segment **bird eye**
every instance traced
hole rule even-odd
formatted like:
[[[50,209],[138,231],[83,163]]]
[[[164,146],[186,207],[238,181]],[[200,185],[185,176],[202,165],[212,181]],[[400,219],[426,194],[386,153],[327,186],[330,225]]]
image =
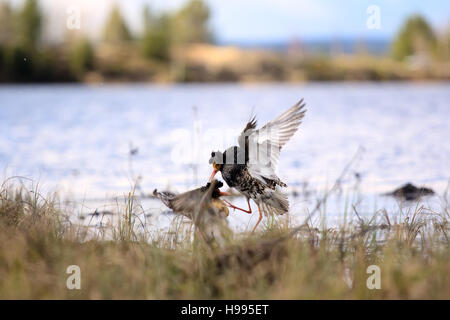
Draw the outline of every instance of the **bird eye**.
[[[211,157],[215,157],[215,152],[212,152],[211,155]]]

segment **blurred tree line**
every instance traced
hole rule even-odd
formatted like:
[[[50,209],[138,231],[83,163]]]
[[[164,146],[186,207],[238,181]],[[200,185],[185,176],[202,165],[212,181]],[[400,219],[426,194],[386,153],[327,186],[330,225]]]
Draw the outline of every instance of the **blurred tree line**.
[[[43,20],[37,1],[33,0],[29,0],[24,2],[22,6],[15,11],[8,2],[0,2],[0,20],[1,24],[0,31],[0,80],[7,81],[31,81],[43,79],[46,80],[51,76],[47,68],[51,62],[48,51],[41,47],[41,39]]]
[[[157,73],[174,74],[170,80],[185,81],[204,79],[215,79],[203,65],[187,66],[183,57],[184,47],[194,43],[213,43],[213,37],[209,26],[210,10],[203,0],[188,0],[179,10],[172,12],[154,12],[148,5],[142,8],[142,27],[140,32],[132,33],[118,5],[113,6],[108,15],[103,28],[100,41],[92,42],[90,35],[74,32],[67,29],[64,41],[57,45],[45,40],[44,30],[48,18],[43,13],[38,0],[23,0],[13,7],[8,0],[0,0],[0,82],[9,82],[82,81],[90,74],[99,74],[105,78],[117,76],[121,79],[148,79],[148,74]],[[450,57],[450,29],[445,33],[437,34],[422,16],[417,15],[409,18],[400,29],[392,44],[391,56],[400,63],[415,61],[447,61]],[[299,64],[308,79],[340,80],[339,70],[332,67],[334,58],[313,57],[309,63]],[[291,61],[280,56],[279,62],[268,62],[271,70],[277,70],[277,78],[271,80],[282,80],[294,69]],[[228,79],[239,80],[243,69],[241,60],[239,66],[234,70],[222,70],[219,79]],[[270,72],[265,72],[263,67],[259,72],[266,76],[270,76]],[[374,70],[362,71],[370,75]],[[389,79],[389,74],[380,78]]]
[[[203,0],[190,0],[176,12],[166,13],[155,13],[146,5],[142,10],[143,27],[141,34],[132,34],[117,4],[111,8],[103,28],[101,41],[94,45],[87,35],[68,36],[66,40],[60,45],[53,45],[45,41],[43,33],[46,20],[38,0],[23,0],[18,7],[13,7],[8,0],[0,0],[0,82],[12,81],[23,82],[58,81],[74,81],[81,80],[86,73],[99,67],[96,62],[97,51],[101,45],[107,45],[118,50],[123,47],[129,47],[135,51],[144,59],[155,61],[159,63],[168,64],[173,58],[173,48],[193,43],[212,42],[212,36],[208,25],[210,16],[210,11]]]

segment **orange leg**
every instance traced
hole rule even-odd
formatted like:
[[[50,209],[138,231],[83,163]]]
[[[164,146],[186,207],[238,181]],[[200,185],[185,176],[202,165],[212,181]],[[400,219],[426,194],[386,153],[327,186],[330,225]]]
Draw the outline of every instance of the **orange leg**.
[[[223,201],[229,205],[229,207],[234,208],[232,209],[237,209],[247,213],[250,214],[252,213],[252,210],[250,204],[249,199],[247,199],[248,207],[249,209],[247,210],[237,207],[233,205],[229,202],[226,200],[222,199]]]
[[[255,230],[261,221],[262,219],[262,212],[260,207],[258,203],[257,204],[259,212],[259,218],[251,233],[253,234]]]

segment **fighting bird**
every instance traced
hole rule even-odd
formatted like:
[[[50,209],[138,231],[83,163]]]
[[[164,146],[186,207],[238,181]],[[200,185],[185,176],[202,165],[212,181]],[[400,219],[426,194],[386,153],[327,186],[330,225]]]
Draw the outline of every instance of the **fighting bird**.
[[[153,191],[153,195],[162,201],[168,208],[172,209],[174,213],[183,215],[188,218],[194,221],[196,212],[198,205],[202,198],[212,186],[211,194],[208,200],[208,205],[215,209],[215,213],[217,216],[225,218],[229,215],[229,211],[225,202],[220,199],[221,196],[229,194],[219,190],[223,186],[222,182],[215,180],[206,184],[205,186],[179,194],[168,191],[158,192],[157,188]]]
[[[256,229],[262,219],[262,215],[276,214],[280,215],[289,211],[289,202],[286,194],[282,192],[282,188],[287,186],[275,173],[281,149],[294,134],[297,130],[305,114],[303,99],[276,118],[256,131],[257,121],[254,117],[248,122],[238,139],[238,146],[231,147],[222,152],[218,151],[212,152],[209,162],[214,167],[209,181],[213,180],[219,170],[228,186],[236,189],[247,198],[248,210],[239,208],[224,200],[232,208],[251,214],[252,210],[250,203],[250,198],[257,204],[259,212],[259,219],[252,231]]]
[[[229,214],[228,205],[219,197],[230,194],[220,191],[220,189],[223,185],[221,181],[214,180],[199,188],[185,192],[180,194],[176,194],[171,192],[158,192],[156,188],[152,194],[159,199],[176,214],[180,214],[192,220],[195,226],[200,232],[206,241],[210,243],[215,239],[221,246],[230,233],[226,223],[226,218]]]

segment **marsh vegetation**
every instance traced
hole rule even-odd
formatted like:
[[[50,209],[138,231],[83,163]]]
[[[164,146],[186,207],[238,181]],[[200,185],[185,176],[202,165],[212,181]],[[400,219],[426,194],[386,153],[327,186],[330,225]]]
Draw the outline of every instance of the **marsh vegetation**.
[[[69,212],[57,195],[42,196],[37,188],[17,178],[4,181],[0,191],[0,298],[41,299],[119,299],[342,299],[450,299],[450,257],[448,233],[449,208],[445,203],[440,212],[434,212],[419,204],[396,212],[377,211],[370,217],[360,216],[352,205],[339,225],[328,227],[326,212],[326,196],[310,211],[311,215],[300,225],[291,225],[290,214],[280,219],[269,219],[252,235],[246,232],[235,233],[224,246],[212,245],[203,241],[192,225],[176,217],[169,232],[153,232],[139,227],[140,222],[135,213],[141,210],[137,196],[132,192],[123,196],[123,202],[118,202],[115,223],[104,226],[103,230],[75,223],[69,218],[75,212]],[[81,272],[81,290],[70,290],[66,288],[67,268],[71,265],[79,265]],[[367,269],[370,265],[379,266],[381,271],[381,289],[369,290],[366,284],[368,276]]]

